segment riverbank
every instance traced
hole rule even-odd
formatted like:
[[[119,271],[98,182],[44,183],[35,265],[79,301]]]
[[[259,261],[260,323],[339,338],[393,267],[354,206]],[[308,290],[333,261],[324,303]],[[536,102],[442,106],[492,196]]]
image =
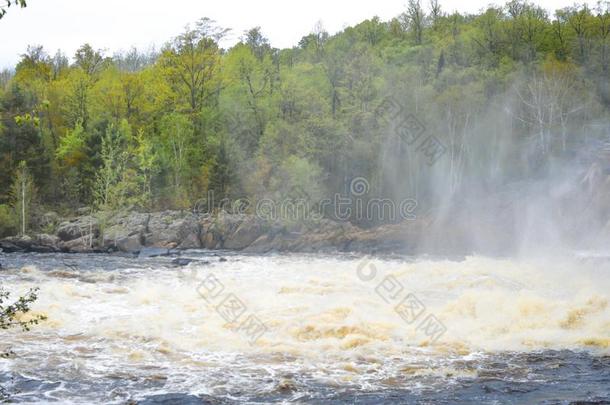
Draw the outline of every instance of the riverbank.
[[[364,229],[347,222],[340,222],[324,219],[289,223],[269,220],[252,215],[221,212],[214,216],[182,211],[164,211],[149,213],[127,212],[102,215],[84,215],[55,220],[56,225],[51,225],[53,232],[11,237],[0,240],[0,248],[5,252],[29,252],[50,253],[55,252],[78,253],[99,253],[114,252],[137,253],[148,248],[171,249],[227,249],[252,253],[283,252],[311,252],[330,251],[380,253],[408,253],[416,248],[417,236],[426,225],[422,219]]]
[[[130,211],[91,213],[90,209],[80,209],[72,216],[63,218],[51,211],[36,219],[37,228],[44,231],[25,236],[0,238],[0,249],[5,252],[74,253],[103,253],[120,252],[136,254],[147,248],[174,249],[223,249],[253,253],[284,252],[357,252],[371,254],[407,254],[460,255],[479,254],[497,256],[530,254],[554,256],[567,250],[604,251],[610,242],[610,213],[605,208],[610,200],[610,179],[603,193],[592,195],[585,193],[565,192],[560,200],[550,190],[546,198],[533,198],[541,193],[535,185],[517,184],[505,192],[494,194],[479,194],[446,209],[418,207],[411,217],[400,222],[364,228],[347,221],[342,222],[324,218],[293,220],[270,219],[260,215],[231,213],[220,211],[214,214],[172,210],[149,213]]]

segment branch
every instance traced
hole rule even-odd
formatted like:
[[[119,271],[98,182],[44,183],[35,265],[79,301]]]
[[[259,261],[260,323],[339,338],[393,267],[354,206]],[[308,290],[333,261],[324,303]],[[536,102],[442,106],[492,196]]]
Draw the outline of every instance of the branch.
[[[13,4],[18,5],[22,8],[27,7],[26,0],[3,0],[5,1],[5,5],[4,6],[0,6],[0,20],[6,13],[8,8],[12,6]]]

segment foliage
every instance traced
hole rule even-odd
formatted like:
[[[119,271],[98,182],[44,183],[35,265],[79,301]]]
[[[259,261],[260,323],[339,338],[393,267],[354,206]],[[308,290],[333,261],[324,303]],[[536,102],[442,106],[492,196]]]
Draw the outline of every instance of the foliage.
[[[75,167],[86,158],[86,145],[84,136],[85,136],[84,130],[81,122],[77,122],[75,126],[72,130],[68,130],[65,136],[61,140],[56,152],[57,159],[69,167]]]
[[[5,330],[15,327],[20,327],[24,331],[29,331],[31,326],[39,324],[42,321],[48,319],[43,315],[35,315],[28,317],[23,316],[30,312],[31,308],[31,304],[35,302],[38,298],[37,294],[39,289],[37,288],[29,290],[24,296],[19,297],[17,301],[7,305],[5,303],[10,297],[10,293],[0,287],[0,328]]]
[[[35,190],[33,179],[24,161],[21,161],[16,171],[13,184],[11,188],[11,197],[13,210],[19,220],[19,232],[24,236],[29,228],[29,221],[31,214],[32,204],[34,200]]]
[[[11,7],[13,4],[16,5],[21,6],[19,7],[23,8],[27,6],[26,0],[5,0],[6,5],[0,6],[0,19],[6,14],[7,10],[7,8]]]
[[[16,302],[7,303],[11,294],[0,286],[0,329],[5,330],[13,328],[20,328],[24,331],[30,331],[31,327],[47,319],[46,316],[38,314],[31,314],[31,306],[38,298],[39,288],[31,289],[24,295],[19,297]],[[5,401],[9,399],[9,393],[5,388],[0,386],[0,400]],[[13,353],[9,351],[0,353],[0,357],[5,358],[9,358]]]
[[[484,184],[489,188],[550,170],[551,163],[569,159],[575,148],[604,140],[604,125],[586,126],[592,122],[607,123],[610,100],[607,83],[610,63],[610,12],[602,2],[595,9],[576,5],[550,13],[525,0],[512,0],[503,6],[491,5],[477,14],[445,13],[436,1],[428,2],[408,1],[403,13],[386,22],[374,17],[331,36],[320,23],[292,49],[274,49],[259,26],[246,31],[237,45],[225,50],[218,43],[228,31],[205,17],[168,42],[160,51],[135,49],[110,57],[88,43],[78,48],[71,65],[61,51],[50,57],[41,46],[29,46],[13,72],[0,73],[0,203],[17,202],[8,194],[21,161],[26,162],[41,200],[51,207],[93,205],[103,209],[140,208],[144,209],[189,208],[212,190],[221,198],[264,198],[288,192],[297,183],[316,196],[345,192],[348,179],[361,175],[371,181],[371,196],[417,198],[422,206],[432,207],[469,192],[468,184]],[[377,113],[387,99],[403,106],[403,117],[412,114],[425,126],[425,136],[435,135],[448,149],[441,162],[429,168],[417,149],[396,137],[396,123]]]
[[[18,231],[19,226],[16,220],[16,216],[12,208],[8,205],[4,204],[0,204],[0,237],[8,236],[16,234]]]

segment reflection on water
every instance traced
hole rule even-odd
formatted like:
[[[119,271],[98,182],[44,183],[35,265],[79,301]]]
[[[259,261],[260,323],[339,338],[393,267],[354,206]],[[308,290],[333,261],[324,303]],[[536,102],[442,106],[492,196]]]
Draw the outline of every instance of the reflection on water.
[[[143,259],[102,255],[2,255],[2,284],[17,295],[36,285],[41,287],[40,298],[33,308],[50,319],[27,334],[6,330],[1,346],[10,346],[18,356],[1,362],[0,383],[13,392],[15,401],[184,403],[250,402],[257,403],[284,401],[315,403],[567,403],[582,400],[604,403],[610,398],[610,324],[608,261],[576,259],[572,263],[526,262],[475,257],[460,260],[385,258],[309,255],[249,256],[226,253],[226,261],[214,253],[193,251],[183,255],[195,260],[185,268],[176,268],[168,257]],[[239,321],[232,322],[202,296],[201,281],[211,274],[244,305],[243,318],[254,314],[268,329],[253,343],[239,329]],[[412,294],[446,327],[446,332],[436,340],[400,317],[391,298]],[[379,285],[390,276],[404,288],[380,295]],[[364,263],[378,270],[374,279],[359,277],[356,269]]]

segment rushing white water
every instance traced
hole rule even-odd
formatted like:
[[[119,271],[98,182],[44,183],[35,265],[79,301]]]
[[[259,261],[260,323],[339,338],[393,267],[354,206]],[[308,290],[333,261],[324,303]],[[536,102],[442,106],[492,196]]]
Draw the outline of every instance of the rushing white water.
[[[44,268],[30,265],[10,270],[2,275],[5,288],[18,295],[34,285],[42,288],[33,312],[45,314],[49,319],[29,333],[9,331],[2,346],[11,346],[19,357],[3,363],[5,368],[48,381],[121,379],[148,393],[183,392],[233,397],[241,390],[255,392],[294,391],[295,399],[308,389],[294,387],[303,376],[326,386],[354,386],[367,389],[401,386],[409,378],[419,377],[418,383],[431,385],[443,383],[430,377],[470,378],[476,374],[476,367],[465,367],[462,362],[505,351],[524,352],[552,349],[586,350],[598,355],[610,355],[610,323],[608,263],[603,261],[521,262],[472,256],[459,261],[289,255],[285,256],[229,256],[227,262],[209,257],[210,263],[194,262],[180,271],[160,259],[114,270],[103,270],[85,258],[73,260],[79,268]],[[216,308],[230,292],[244,304],[246,310],[236,322],[227,322]],[[394,308],[409,293],[425,306],[416,320],[408,324]],[[255,315],[267,329],[253,344],[253,334],[239,327],[249,315]],[[430,336],[420,324],[429,315],[434,315],[446,329],[445,333]],[[129,385],[115,388],[109,384],[106,398],[119,400],[131,396]],[[212,274],[225,289],[212,300],[209,285],[200,283]],[[64,382],[51,390],[53,398],[61,398],[68,388]]]

